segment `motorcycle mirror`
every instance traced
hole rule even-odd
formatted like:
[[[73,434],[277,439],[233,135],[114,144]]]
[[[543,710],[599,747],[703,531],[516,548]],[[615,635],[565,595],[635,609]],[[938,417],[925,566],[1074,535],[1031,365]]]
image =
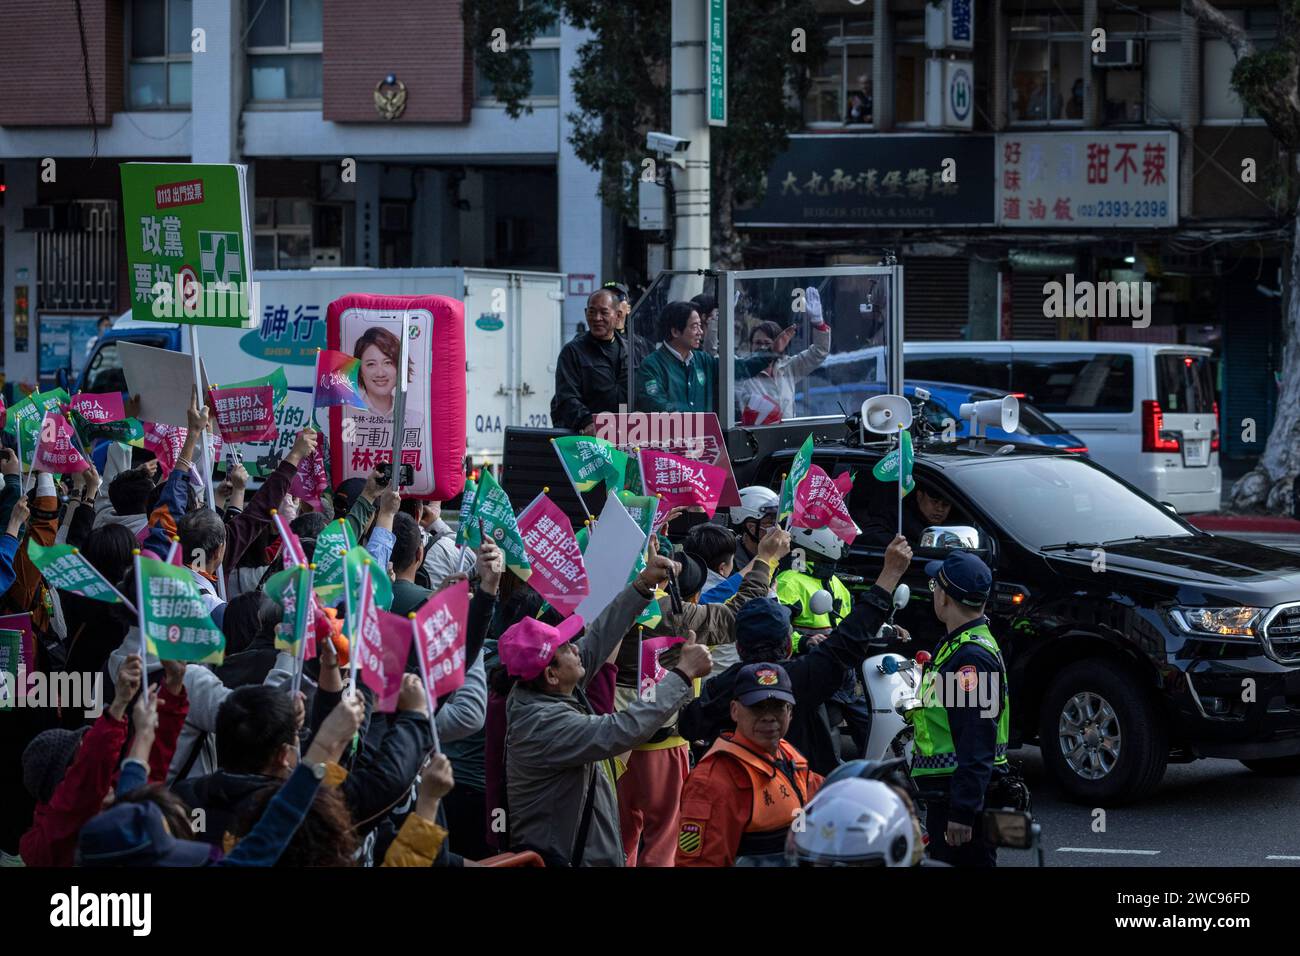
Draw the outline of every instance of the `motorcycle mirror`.
[[[923,667],[931,661],[932,655],[928,652],[923,650],[917,652],[914,658],[917,663]]]
[[[905,584],[899,584],[893,595],[893,607],[900,609],[906,607],[910,600],[910,587]]]
[[[891,675],[897,673],[899,669],[898,659],[891,655],[886,655],[880,665],[883,673]]]
[[[828,614],[833,608],[833,599],[829,592],[824,589],[819,589],[811,594],[809,598],[809,610],[811,614],[820,616]]]

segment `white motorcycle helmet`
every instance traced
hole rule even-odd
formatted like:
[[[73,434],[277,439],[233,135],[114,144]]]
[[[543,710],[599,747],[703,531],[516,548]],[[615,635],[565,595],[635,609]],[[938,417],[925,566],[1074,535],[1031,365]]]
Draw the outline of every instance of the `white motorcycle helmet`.
[[[912,865],[916,834],[912,817],[902,798],[887,783],[854,777],[823,786],[807,807],[802,820],[791,826],[786,845],[786,864],[793,866],[868,866],[904,867]]]
[[[811,529],[793,526],[790,530],[791,538],[791,549],[801,548],[834,561],[839,561],[843,556],[847,547],[844,541],[828,528]]]
[[[741,526],[748,519],[762,520],[766,512],[775,517],[779,507],[779,496],[769,488],[762,486],[748,486],[739,490],[740,505],[731,507],[729,511],[731,525]]]

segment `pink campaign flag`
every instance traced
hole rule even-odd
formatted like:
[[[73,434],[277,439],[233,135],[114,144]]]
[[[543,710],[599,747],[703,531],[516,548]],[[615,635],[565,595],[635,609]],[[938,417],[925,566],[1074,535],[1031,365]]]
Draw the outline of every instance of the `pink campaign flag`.
[[[847,507],[841,489],[820,466],[812,464],[807,475],[796,491],[791,525],[795,527],[814,528],[828,528],[839,538],[849,544],[857,537],[860,531],[854,522]]]
[[[847,499],[853,487],[853,475],[849,472],[842,472],[833,479],[833,482],[843,498]]]
[[[667,675],[668,670],[661,665],[660,657],[670,648],[685,641],[683,637],[663,636],[664,637],[644,638],[641,642],[639,658],[638,685],[639,695],[644,698],[650,693],[652,688]]]
[[[726,469],[653,449],[643,449],[639,451],[642,484],[646,494],[662,496],[662,502],[670,508],[678,506],[701,506],[710,518],[714,515],[728,475]]]
[[[73,431],[64,416],[54,411],[48,411],[43,419],[40,434],[33,461],[33,469],[56,474],[74,474],[85,470],[91,465],[73,443]]]
[[[359,656],[361,679],[377,694],[375,708],[382,712],[395,712],[404,671],[412,639],[412,632],[407,619],[378,609],[374,601],[373,590],[368,578],[370,572],[367,566],[366,577],[362,584],[362,601],[355,620],[357,633],[353,643]]]
[[[322,445],[318,444],[317,449],[301,460],[297,471],[290,485],[289,494],[311,504],[319,509],[322,502],[322,495],[329,485]]]
[[[274,390],[271,385],[220,389],[214,388],[209,390],[209,399],[216,415],[217,425],[224,439],[229,442],[257,442],[274,440],[278,434],[275,421]]]
[[[151,422],[141,422],[144,433],[142,441],[143,447],[154,454],[158,461],[162,474],[165,478],[174,467],[184,445],[187,429],[183,427]],[[223,443],[220,437],[212,436],[209,443],[213,460],[219,460]],[[191,479],[202,484],[195,472],[191,471]]]
[[[582,554],[568,518],[545,494],[541,494],[518,515],[517,524],[533,573],[528,582],[549,604],[566,617],[572,614],[589,592],[588,578]]]
[[[465,633],[469,602],[468,582],[463,580],[431,596],[410,621],[426,688],[430,688],[435,701],[462,686],[465,679]]]
[[[79,393],[70,399],[68,406],[79,414],[90,424],[100,424],[125,420],[126,416],[121,392],[109,392],[107,393]]]
[[[183,446],[186,435],[186,428],[151,422],[141,422],[144,433],[142,443],[144,448],[154,454],[157,459],[163,476],[168,475],[173,468]]]

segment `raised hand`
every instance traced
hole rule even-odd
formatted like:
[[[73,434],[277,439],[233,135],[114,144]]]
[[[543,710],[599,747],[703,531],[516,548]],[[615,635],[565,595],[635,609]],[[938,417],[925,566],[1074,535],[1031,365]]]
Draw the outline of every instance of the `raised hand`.
[[[712,668],[712,657],[706,646],[697,643],[697,636],[695,630],[688,630],[686,642],[681,647],[681,652],[677,667],[692,679],[701,678],[709,674]]]

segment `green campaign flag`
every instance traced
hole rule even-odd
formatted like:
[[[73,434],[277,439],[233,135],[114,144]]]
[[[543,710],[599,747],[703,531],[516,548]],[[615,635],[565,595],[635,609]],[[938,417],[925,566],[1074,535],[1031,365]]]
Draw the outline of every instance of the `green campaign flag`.
[[[275,637],[274,645],[277,650],[284,650],[296,655],[299,650],[299,640],[302,639],[311,620],[311,601],[306,599],[310,570],[301,564],[288,568],[272,576],[264,585],[265,593],[283,607],[283,619]]]
[[[30,560],[52,588],[77,594],[87,598],[112,604],[125,602],[120,594],[81,554],[77,548],[66,544],[60,544],[44,547],[29,538],[27,548]]]
[[[375,604],[379,608],[386,611],[391,608],[393,597],[392,583],[385,568],[380,567],[365,548],[359,545],[350,549],[346,557],[349,615],[355,608],[360,608],[361,588],[364,566],[369,563],[371,587]]]
[[[462,495],[462,500],[459,515],[455,543],[458,548],[468,543],[475,549],[480,545],[477,524],[474,518],[474,512],[477,489],[477,483],[471,478],[467,478]]]
[[[515,513],[508,497],[490,472],[484,471],[480,477],[475,506],[475,521],[482,520],[486,532],[503,552],[507,566],[523,580],[527,580],[531,573],[531,568],[517,524]]]
[[[0,630],[0,711],[10,710],[16,708],[19,691],[18,683],[20,674],[22,651],[23,632],[16,630]]]
[[[783,483],[781,491],[778,515],[778,521],[783,521],[793,514],[794,500],[799,486],[808,474],[812,462],[813,444],[813,437],[810,432],[793,461],[790,470]]]
[[[31,466],[40,436],[41,425],[46,413],[52,410],[62,414],[62,408],[71,399],[65,389],[56,388],[46,392],[34,392],[9,408],[5,429],[21,446],[22,462],[25,467]]]
[[[575,435],[552,439],[552,443],[571,482],[579,493],[589,491],[604,481],[608,490],[616,491],[623,487],[629,456],[604,439],[582,435]]]
[[[316,566],[313,589],[325,604],[335,604],[342,597],[343,569],[343,552],[350,551],[357,543],[355,536],[345,519],[341,518],[328,524],[318,536],[312,558]]]
[[[627,456],[623,489],[632,494],[641,495],[644,491],[640,470],[639,455],[635,453]]]
[[[97,423],[88,422],[75,408],[69,408],[68,417],[83,445],[87,446],[95,440],[102,439],[129,444],[143,440],[144,434],[143,425],[138,419],[128,418],[116,421]]]
[[[160,660],[183,660],[189,662],[222,664],[224,658],[225,638],[210,616],[203,594],[189,568],[176,567],[159,560],[139,556],[137,560],[138,585],[141,602],[140,624],[149,652]]]
[[[35,394],[20,401],[9,408],[5,431],[14,437],[20,448],[23,467],[30,467],[34,459],[34,454],[40,433],[40,428],[44,413],[34,400]]]
[[[247,167],[231,164],[152,163],[120,163],[125,246],[133,319],[148,321],[168,321],[233,328],[252,328],[255,312]]]
[[[256,379],[233,383],[211,386],[215,388],[226,389],[263,387],[270,386],[273,390],[273,407],[277,408],[281,406],[286,399],[288,387],[286,374],[283,366],[279,366],[272,373]]]
[[[901,458],[903,471],[902,476],[903,495],[909,493],[916,486],[912,477],[914,458],[913,447],[910,434],[906,429],[900,432],[901,437],[900,446],[891,451],[874,466],[872,472],[877,479],[888,482],[899,482],[899,463]]]
[[[654,529],[655,518],[658,512],[660,501],[659,497],[653,496],[637,495],[627,491],[619,491],[617,495],[619,500],[624,506],[632,518],[641,528],[648,538]]]

